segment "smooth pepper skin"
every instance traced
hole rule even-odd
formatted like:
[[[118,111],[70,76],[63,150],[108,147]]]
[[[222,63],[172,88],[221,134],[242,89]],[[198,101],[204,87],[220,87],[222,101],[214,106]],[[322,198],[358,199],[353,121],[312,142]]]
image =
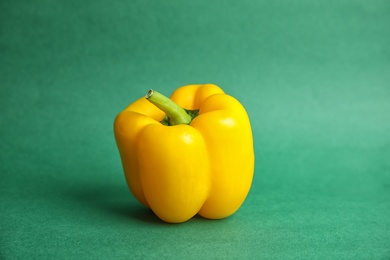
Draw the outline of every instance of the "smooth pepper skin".
[[[152,104],[145,98],[141,98],[130,105],[116,117],[114,124],[114,132],[128,186],[136,198],[144,205],[151,208],[158,217],[167,222],[176,223],[185,222],[197,214],[210,219],[219,219],[227,217],[237,211],[244,201],[250,189],[253,177],[254,167],[254,154],[252,133],[249,119],[243,106],[234,98],[224,93],[222,89],[211,83],[201,85],[188,85],[179,88],[171,95],[171,99],[184,109],[191,110],[199,110],[199,114],[192,121],[189,125],[182,124],[171,126],[164,125],[160,122],[166,114]]]

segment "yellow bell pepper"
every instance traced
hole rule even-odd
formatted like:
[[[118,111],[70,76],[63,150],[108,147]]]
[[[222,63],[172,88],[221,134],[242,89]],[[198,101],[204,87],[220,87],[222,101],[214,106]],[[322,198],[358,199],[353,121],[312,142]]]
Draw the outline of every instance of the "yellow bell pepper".
[[[116,117],[114,124],[114,132],[128,186],[136,198],[144,205],[151,208],[158,217],[166,222],[177,223],[186,221],[197,214],[210,219],[219,219],[227,217],[237,211],[244,201],[251,187],[254,168],[254,154],[252,133],[249,119],[243,106],[234,98],[224,93],[222,89],[212,83],[202,85],[188,85],[177,89],[172,95],[170,99],[151,89],[146,96],[136,101],[130,105]]]

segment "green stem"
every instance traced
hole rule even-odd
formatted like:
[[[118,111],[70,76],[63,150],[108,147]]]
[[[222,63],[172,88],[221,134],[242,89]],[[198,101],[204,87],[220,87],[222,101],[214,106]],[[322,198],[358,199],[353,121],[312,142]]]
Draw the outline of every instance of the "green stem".
[[[173,101],[167,97],[160,93],[151,89],[147,93],[145,97],[149,101],[161,110],[166,113],[166,114],[169,118],[169,124],[172,125],[184,124],[188,124],[191,122],[192,118],[185,110]]]

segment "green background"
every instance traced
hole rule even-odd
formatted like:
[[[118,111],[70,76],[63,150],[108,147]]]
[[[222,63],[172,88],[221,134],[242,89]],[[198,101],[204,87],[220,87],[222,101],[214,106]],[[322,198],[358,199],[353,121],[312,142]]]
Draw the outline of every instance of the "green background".
[[[194,258],[351,259],[390,259],[390,2],[385,0],[361,1],[334,0],[326,1],[178,1],[43,1],[20,1],[2,0],[0,4],[0,160],[0,259],[63,259]],[[169,95],[177,87],[193,83],[215,83],[239,100],[246,107],[252,123],[256,156],[255,177],[248,198],[236,214],[224,220],[212,221],[196,217],[185,223],[175,225],[163,223],[134,199],[127,188],[113,134],[113,119],[122,109],[152,88]]]

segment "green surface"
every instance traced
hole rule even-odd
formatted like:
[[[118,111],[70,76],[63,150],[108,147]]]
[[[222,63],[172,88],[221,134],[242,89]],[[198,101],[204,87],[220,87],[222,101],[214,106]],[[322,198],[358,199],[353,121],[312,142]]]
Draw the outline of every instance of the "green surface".
[[[345,259],[390,259],[390,1],[151,1],[20,1],[2,0],[0,4],[0,174],[0,259],[89,259],[198,258]],[[179,225],[164,224],[135,200],[127,189],[114,139],[112,125],[116,114],[152,87],[168,95],[177,87],[192,83],[215,83],[242,102],[250,115],[255,141],[256,161],[255,176],[250,194],[240,210],[232,217],[219,221],[209,221],[198,217]]]

